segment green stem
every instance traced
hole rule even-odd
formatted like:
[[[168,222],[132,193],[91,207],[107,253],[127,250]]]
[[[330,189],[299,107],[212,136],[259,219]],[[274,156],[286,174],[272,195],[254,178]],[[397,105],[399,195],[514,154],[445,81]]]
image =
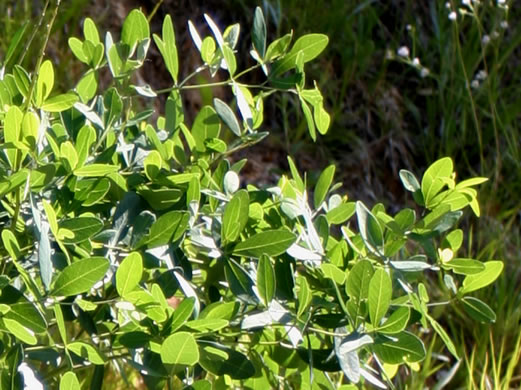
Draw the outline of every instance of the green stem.
[[[24,105],[24,112],[31,105],[32,97],[37,80],[39,72],[39,70],[45,54],[45,50],[47,46],[52,28],[56,18],[61,1],[62,0],[56,0],[56,6],[54,7],[50,22],[47,25],[47,30],[45,36],[35,67],[35,73],[31,81],[30,88],[28,94],[27,99]],[[50,1],[48,0],[47,3]]]
[[[148,22],[150,23],[153,18],[164,1],[165,0],[159,0],[152,11],[149,15],[147,19]]]
[[[472,93],[468,75],[466,70],[465,63],[462,52],[461,44],[459,38],[459,33],[458,22],[454,20],[454,41],[455,39],[458,55],[458,57],[462,70],[464,76],[465,86],[467,92],[470,100],[472,116],[476,130],[478,141],[480,157],[480,162],[481,174],[483,174],[483,166],[485,162],[483,151],[483,144],[480,124],[477,116],[477,112],[474,99]]]
[[[28,52],[31,45],[36,35],[40,28],[45,17],[48,6],[49,6],[50,0],[47,0],[45,4],[40,18],[38,23],[31,36],[27,42],[26,45],[18,62],[18,66],[22,63],[26,53]]]

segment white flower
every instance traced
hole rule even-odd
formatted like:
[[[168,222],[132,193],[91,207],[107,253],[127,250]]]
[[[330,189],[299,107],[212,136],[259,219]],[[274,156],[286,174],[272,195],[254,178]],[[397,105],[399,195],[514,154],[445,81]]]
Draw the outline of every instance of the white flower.
[[[471,7],[471,1],[469,0],[462,0],[462,4],[466,6]]]
[[[499,33],[497,31],[493,31],[491,34],[491,36],[494,40],[495,39],[499,38]]]
[[[479,88],[480,85],[479,80],[476,79],[471,82],[471,86],[474,90],[475,89]]]
[[[449,20],[454,21],[457,19],[457,13],[455,11],[451,11],[453,12],[450,12],[448,16]]]
[[[427,77],[429,74],[430,73],[428,68],[422,68],[420,72],[420,76],[423,78]]]
[[[507,0],[497,0],[497,4],[501,6],[501,5],[505,5],[506,1]]]
[[[401,57],[409,57],[410,52],[408,47],[407,46],[403,46],[398,49],[397,54]]]
[[[488,75],[486,71],[484,70],[480,70],[475,77],[478,80],[484,80],[486,79]]]
[[[500,24],[501,28],[503,29],[507,29],[508,27],[509,26],[507,21],[502,21]]]
[[[489,35],[484,35],[482,38],[482,43],[483,45],[487,45],[489,43],[491,39]]]
[[[421,66],[420,65],[420,61],[418,57],[415,57],[412,62],[413,65],[417,67]]]

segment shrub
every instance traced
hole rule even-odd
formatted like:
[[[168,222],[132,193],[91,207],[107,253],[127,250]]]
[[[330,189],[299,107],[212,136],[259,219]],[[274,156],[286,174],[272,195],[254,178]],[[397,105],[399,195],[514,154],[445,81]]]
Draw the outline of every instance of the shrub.
[[[290,33],[267,45],[263,12],[257,7],[251,33],[253,66],[238,72],[234,49],[239,38],[240,25],[231,25],[222,32],[208,15],[204,16],[213,35],[202,39],[191,22],[190,31],[204,65],[182,81],[178,77],[178,59],[171,18],[165,17],[161,36],[152,36],[174,83],[168,91],[153,91],[148,85],[136,85],[132,76],[143,64],[151,42],[148,21],[142,12],[134,9],[125,20],[119,42],[108,32],[103,43],[91,18],[84,21],[84,40],[69,38],[70,50],[88,68],[72,92],[53,94],[54,65],[41,54],[32,73],[18,65],[8,68],[0,84],[2,152],[0,156],[1,289],[0,306],[2,386],[18,388],[24,381],[35,389],[39,382],[66,389],[99,388],[115,374],[136,387],[139,374],[148,388],[187,387],[197,389],[218,388],[337,387],[366,382],[385,388],[401,367],[415,369],[427,355],[420,333],[431,328],[457,359],[462,351],[430,313],[432,305],[460,305],[478,322],[494,322],[495,314],[484,302],[467,295],[493,282],[502,271],[502,262],[458,258],[456,254],[463,241],[463,232],[454,227],[467,205],[479,216],[476,186],[486,179],[474,178],[456,183],[451,158],[438,159],[418,181],[412,172],[402,170],[399,177],[418,205],[390,215],[380,203],[371,208],[340,195],[334,180],[335,166],[325,167],[312,191],[292,158],[288,158],[291,173],[271,188],[257,188],[254,183],[241,185],[240,172],[246,161],[230,162],[232,152],[263,140],[263,100],[275,92],[297,95],[312,138],[327,131],[330,120],[318,87],[306,88],[304,65],[326,48],[328,37],[312,33],[294,40]],[[181,96],[186,89],[228,85],[235,99],[231,105],[217,98],[200,110],[190,127],[185,123]],[[202,70],[228,74],[227,79],[206,86],[188,83]],[[252,71],[263,72],[267,79],[260,85],[244,85],[238,79]],[[160,93],[168,94],[164,116],[156,117],[150,107]],[[101,91],[98,72],[108,68],[113,82]]]

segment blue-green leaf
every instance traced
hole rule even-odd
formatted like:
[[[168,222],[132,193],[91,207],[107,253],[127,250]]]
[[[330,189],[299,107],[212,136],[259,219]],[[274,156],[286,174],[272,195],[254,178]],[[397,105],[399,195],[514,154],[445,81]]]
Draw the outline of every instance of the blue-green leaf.
[[[265,55],[266,51],[266,38],[267,32],[266,25],[263,13],[260,7],[256,7],[254,15],[252,34],[252,38],[253,46],[260,56],[261,59],[263,59]]]

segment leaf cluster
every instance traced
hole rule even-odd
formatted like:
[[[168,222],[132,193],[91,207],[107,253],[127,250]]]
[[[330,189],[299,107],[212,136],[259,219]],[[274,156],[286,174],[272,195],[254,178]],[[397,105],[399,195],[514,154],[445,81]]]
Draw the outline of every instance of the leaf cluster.
[[[39,378],[46,384],[68,389],[99,388],[108,369],[141,375],[148,388],[162,388],[167,383],[183,383],[188,388],[277,388],[282,385],[336,387],[344,383],[368,383],[385,388],[400,367],[417,367],[427,353],[418,329],[434,329],[454,357],[461,352],[431,313],[427,285],[438,275],[447,299],[439,304],[460,305],[477,321],[494,322],[495,314],[485,303],[467,294],[491,284],[502,271],[502,262],[457,258],[464,232],[454,227],[467,205],[479,216],[476,187],[485,179],[475,178],[456,183],[451,159],[445,158],[434,163],[419,182],[410,171],[399,173],[406,189],[411,191],[419,207],[390,215],[380,203],[371,208],[337,194],[334,165],[324,169],[313,189],[289,157],[290,174],[268,189],[240,183],[245,160],[230,164],[229,154],[262,140],[263,101],[275,92],[297,94],[312,138],[327,131],[330,121],[317,85],[307,90],[304,65],[326,48],[328,37],[313,33],[294,40],[291,33],[268,44],[263,12],[257,7],[251,32],[253,66],[239,72],[236,59],[240,25],[233,25],[222,31],[208,15],[204,16],[213,35],[202,38],[190,21],[188,29],[205,65],[181,81],[173,22],[166,16],[161,35],[152,36],[144,13],[134,9],[125,20],[119,42],[108,32],[103,41],[93,20],[84,21],[84,39],[69,38],[70,49],[87,69],[72,92],[53,93],[55,75],[52,61],[46,60],[32,73],[17,65],[5,68],[0,85],[0,223],[2,227],[0,253],[0,384],[16,389],[30,376],[18,372],[23,363],[33,367],[45,363]],[[181,97],[184,90],[204,86],[189,83],[202,70],[227,74],[227,80],[208,85],[229,85],[235,101],[218,100],[202,108],[191,125],[185,122]],[[133,82],[132,74],[142,67],[153,39],[172,78],[172,87],[163,92]],[[152,120],[153,109],[143,109],[143,99],[151,103],[162,93],[166,93],[165,116]],[[262,85],[245,85],[240,76],[257,70],[266,76]],[[105,90],[99,88],[99,71],[108,68],[114,80]]]

